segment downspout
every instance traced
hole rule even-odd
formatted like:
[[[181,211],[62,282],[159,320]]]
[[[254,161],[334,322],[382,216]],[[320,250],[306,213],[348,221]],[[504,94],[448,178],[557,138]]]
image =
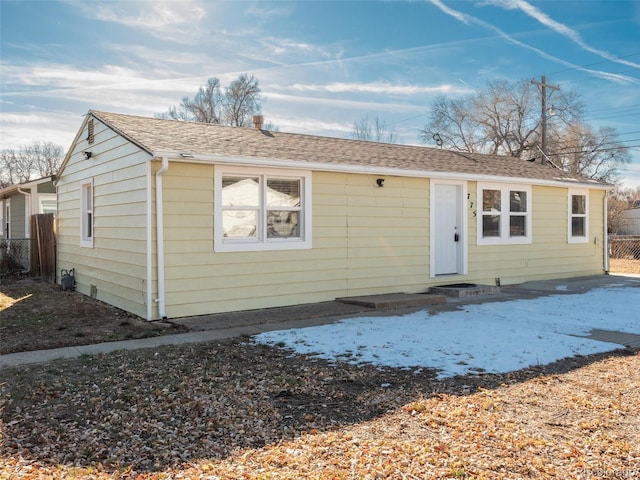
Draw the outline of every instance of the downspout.
[[[153,270],[152,265],[153,257],[152,252],[153,248],[152,221],[152,216],[153,212],[152,207],[152,181],[151,162],[148,161],[146,177],[146,320],[149,321],[153,320]]]
[[[165,302],[165,282],[164,259],[163,215],[163,186],[162,177],[167,171],[169,167],[169,160],[167,156],[162,156],[162,165],[155,175],[156,203],[156,238],[157,246],[156,250],[157,260],[158,306],[158,314],[161,319],[166,319]]]
[[[603,233],[604,242],[603,240],[604,256],[603,260],[604,262],[604,270],[605,274],[609,274],[609,260],[608,223],[608,200],[606,191],[603,200],[604,207],[603,220],[604,227],[603,228],[604,232]]]
[[[22,190],[21,186],[17,188],[17,192],[25,196],[25,210],[24,214],[25,218],[25,225],[24,223],[25,231],[25,237],[30,239],[31,235],[31,228],[30,215],[33,209],[31,203],[32,202],[31,191],[29,192]]]

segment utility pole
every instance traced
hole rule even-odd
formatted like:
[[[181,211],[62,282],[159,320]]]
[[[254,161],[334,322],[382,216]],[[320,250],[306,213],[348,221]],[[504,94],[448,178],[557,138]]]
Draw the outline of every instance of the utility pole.
[[[530,82],[540,87],[541,93],[541,146],[542,158],[541,162],[543,165],[547,163],[546,140],[547,129],[546,120],[547,111],[546,102],[546,88],[557,91],[560,90],[560,86],[551,85],[546,83],[546,76],[543,75],[540,82],[533,80]]]

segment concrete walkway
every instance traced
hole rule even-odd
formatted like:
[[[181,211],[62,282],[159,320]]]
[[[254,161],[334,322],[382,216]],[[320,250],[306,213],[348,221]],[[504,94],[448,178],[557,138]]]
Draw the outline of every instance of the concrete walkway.
[[[584,293],[592,289],[622,286],[640,288],[640,275],[598,275],[598,276],[542,281],[501,287],[500,292],[494,294],[455,298],[446,298],[444,304],[440,295],[395,294],[346,299],[335,301],[276,308],[175,319],[171,322],[186,326],[190,331],[186,333],[147,338],[37,351],[14,353],[0,356],[0,368],[41,363],[59,359],[101,354],[122,350],[129,350],[212,341],[247,335],[254,335],[268,331],[307,327],[335,322],[342,319],[360,316],[380,316],[397,315],[427,308],[431,312],[456,310],[460,305],[533,298],[548,295]],[[626,332],[617,332],[602,330],[593,330],[587,338],[615,344],[632,349],[640,349],[640,335]]]

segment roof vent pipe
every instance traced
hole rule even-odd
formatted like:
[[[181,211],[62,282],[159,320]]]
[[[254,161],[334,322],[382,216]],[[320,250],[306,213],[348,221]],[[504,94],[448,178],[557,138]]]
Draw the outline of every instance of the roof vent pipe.
[[[254,115],[253,117],[253,121],[254,125],[257,130],[262,130],[263,122],[264,124],[264,119],[263,115]]]

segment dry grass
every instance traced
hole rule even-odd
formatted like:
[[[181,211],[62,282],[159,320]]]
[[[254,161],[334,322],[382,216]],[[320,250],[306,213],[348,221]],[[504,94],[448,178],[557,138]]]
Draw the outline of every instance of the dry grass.
[[[146,322],[119,309],[73,291],[63,291],[58,285],[37,281],[30,278],[3,278],[0,287],[0,354],[73,346],[153,336],[184,331],[182,327],[174,326],[168,328],[162,327],[155,323]]]
[[[479,374],[436,381],[435,372],[426,369],[420,372],[331,363],[243,339],[109,354],[0,370],[0,478],[15,479],[270,479],[423,479],[427,478],[508,479],[600,479],[639,478],[640,471],[640,354],[629,351],[567,359],[551,364],[502,375]],[[3,342],[7,318],[22,319],[23,330],[10,330],[16,340],[25,335],[30,346],[39,345],[37,337],[50,335],[51,326],[75,317],[71,328],[51,333],[58,343],[75,341],[71,333],[82,326],[82,318],[91,318],[85,338],[105,338],[114,326],[130,319],[98,302],[53,288],[42,298],[33,284],[10,290],[3,283],[0,302]],[[72,316],[77,301],[83,314]]]
[[[608,261],[610,262],[609,269],[612,274],[618,273],[633,274],[640,274],[640,259],[626,259],[612,258]]]
[[[550,365],[502,375],[476,375],[436,381],[433,373],[331,364],[238,338],[220,343],[161,348],[156,351],[129,351],[1,371],[4,383],[0,393],[2,448],[0,478],[132,478],[139,479],[200,478],[207,479],[390,478],[394,479],[437,478],[516,479],[541,478],[635,478],[640,471],[640,355],[629,352],[569,359]]]

